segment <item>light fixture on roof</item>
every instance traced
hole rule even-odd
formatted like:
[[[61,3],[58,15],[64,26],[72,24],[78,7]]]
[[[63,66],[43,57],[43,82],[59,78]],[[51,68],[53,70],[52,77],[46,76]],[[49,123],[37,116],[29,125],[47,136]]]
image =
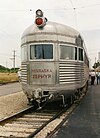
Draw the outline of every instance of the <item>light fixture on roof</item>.
[[[47,20],[43,15],[43,14],[42,10],[38,9],[36,12],[35,25],[36,23],[37,27],[42,28],[44,27],[47,21]]]
[[[36,12],[36,16],[41,17],[43,17],[43,13],[39,8]]]

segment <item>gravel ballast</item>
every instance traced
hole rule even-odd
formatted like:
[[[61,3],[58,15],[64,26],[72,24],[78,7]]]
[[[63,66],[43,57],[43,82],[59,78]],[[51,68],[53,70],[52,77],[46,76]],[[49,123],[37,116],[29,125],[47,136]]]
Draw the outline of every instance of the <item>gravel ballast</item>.
[[[18,92],[16,93],[3,96],[0,97],[0,119],[2,119],[8,116],[12,115],[17,112],[18,112],[27,107],[28,107],[27,103],[28,103],[27,99],[24,93],[22,92]]]

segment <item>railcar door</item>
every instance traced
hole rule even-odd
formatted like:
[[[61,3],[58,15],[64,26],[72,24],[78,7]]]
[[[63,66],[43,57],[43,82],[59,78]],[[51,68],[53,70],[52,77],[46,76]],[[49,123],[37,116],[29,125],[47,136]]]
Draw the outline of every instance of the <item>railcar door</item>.
[[[47,44],[34,44],[30,45],[30,84],[40,85],[51,84],[55,84],[55,67],[54,63],[53,44],[49,44],[49,43]]]

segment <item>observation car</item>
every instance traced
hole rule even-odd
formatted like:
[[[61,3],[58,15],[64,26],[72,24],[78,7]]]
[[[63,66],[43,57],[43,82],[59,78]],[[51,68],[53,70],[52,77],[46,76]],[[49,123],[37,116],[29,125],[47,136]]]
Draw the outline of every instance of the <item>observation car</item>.
[[[49,99],[53,99],[58,97],[61,96],[64,104],[64,102],[65,96],[74,95],[76,95],[76,93],[82,93],[82,90],[87,88],[89,72],[89,63],[85,46],[84,41],[81,36],[79,32],[72,28],[66,25],[60,24],[55,22],[51,22],[47,20],[48,19],[44,17],[43,13],[40,9],[36,11],[36,15],[34,23],[24,31],[24,32],[21,39],[21,72],[22,88],[28,99],[29,103],[36,101],[36,102],[41,103]]]

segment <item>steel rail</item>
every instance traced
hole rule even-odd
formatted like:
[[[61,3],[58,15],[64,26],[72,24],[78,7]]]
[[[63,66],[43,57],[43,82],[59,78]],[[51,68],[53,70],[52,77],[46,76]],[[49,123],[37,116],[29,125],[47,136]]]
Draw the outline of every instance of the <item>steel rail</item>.
[[[33,104],[32,106],[30,106],[14,114],[9,116],[2,119],[0,119],[0,125],[4,124],[5,122],[10,120],[11,119],[19,116],[30,111],[30,110],[34,109],[34,108]]]

